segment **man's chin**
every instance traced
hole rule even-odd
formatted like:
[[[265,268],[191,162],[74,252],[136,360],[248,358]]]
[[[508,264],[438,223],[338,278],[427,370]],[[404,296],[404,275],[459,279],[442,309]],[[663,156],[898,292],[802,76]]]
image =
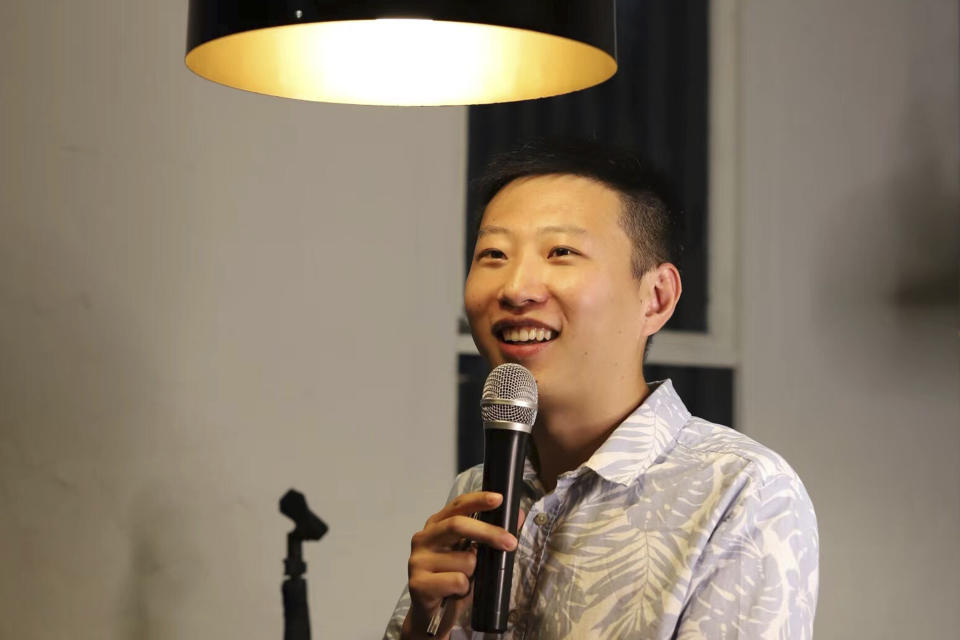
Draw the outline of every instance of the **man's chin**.
[[[491,370],[502,364],[518,364],[524,367],[530,371],[538,385],[538,393],[542,383],[542,375],[547,368],[540,358],[532,357],[523,357],[525,355],[504,353],[500,348],[489,349],[479,349],[480,354]]]

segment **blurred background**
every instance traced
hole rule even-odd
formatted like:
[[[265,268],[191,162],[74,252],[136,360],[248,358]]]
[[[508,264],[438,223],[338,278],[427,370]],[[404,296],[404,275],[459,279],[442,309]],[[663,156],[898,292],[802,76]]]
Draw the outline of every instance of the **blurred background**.
[[[120,0],[38,3],[4,0],[0,10],[0,638],[268,638],[282,636],[280,585],[288,520],[277,512],[277,500],[291,485],[301,490],[331,532],[305,550],[314,638],[379,638],[406,578],[409,538],[444,501],[457,464],[458,360],[471,351],[459,333],[470,121],[467,108],[379,108],[306,103],[239,92],[199,79],[183,66],[187,2]],[[710,171],[708,182],[716,283],[706,295],[715,320],[706,339],[665,335],[654,350],[653,364],[721,366],[733,371],[733,426],[783,454],[801,475],[818,511],[821,542],[821,586],[816,627],[818,639],[947,637],[960,626],[960,324],[960,192],[960,13],[952,0],[710,1]]]

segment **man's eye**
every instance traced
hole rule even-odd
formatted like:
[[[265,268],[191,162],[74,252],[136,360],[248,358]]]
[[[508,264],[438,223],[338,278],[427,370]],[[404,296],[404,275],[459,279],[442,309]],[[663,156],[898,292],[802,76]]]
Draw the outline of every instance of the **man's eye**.
[[[502,259],[506,257],[502,251],[495,249],[484,249],[477,254],[477,259],[489,258],[496,259]]]
[[[555,247],[549,252],[549,257],[563,257],[577,255],[579,254],[576,251],[570,248],[566,247]]]

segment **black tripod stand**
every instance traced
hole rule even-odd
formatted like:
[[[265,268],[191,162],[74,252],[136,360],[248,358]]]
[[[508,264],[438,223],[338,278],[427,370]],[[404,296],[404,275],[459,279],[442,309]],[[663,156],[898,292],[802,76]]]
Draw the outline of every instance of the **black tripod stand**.
[[[284,640],[311,640],[306,582],[303,576],[307,568],[302,556],[302,541],[307,540],[319,540],[328,530],[326,524],[310,510],[303,495],[291,488],[280,500],[280,511],[294,521],[296,527],[287,534],[287,556],[284,563],[286,578],[282,585],[284,613]]]

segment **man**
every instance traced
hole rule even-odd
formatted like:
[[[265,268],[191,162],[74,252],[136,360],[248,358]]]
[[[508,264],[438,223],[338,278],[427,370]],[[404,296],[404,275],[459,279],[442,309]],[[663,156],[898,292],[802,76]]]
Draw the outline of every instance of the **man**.
[[[818,542],[814,510],[798,477],[781,457],[737,432],[691,416],[669,382],[646,383],[641,365],[649,338],[668,322],[682,291],[677,267],[677,221],[657,180],[632,157],[593,145],[528,146],[499,159],[481,182],[482,218],[463,298],[475,343],[491,366],[513,361],[531,370],[539,387],[539,410],[524,475],[523,520],[516,539],[503,529],[469,518],[472,513],[497,507],[501,496],[482,492],[479,466],[458,476],[449,502],[413,536],[407,587],[388,626],[385,638],[425,638],[430,617],[448,600],[438,637],[468,638],[475,550],[458,550],[462,538],[516,553],[508,638],[711,638],[810,638],[817,595]]]

